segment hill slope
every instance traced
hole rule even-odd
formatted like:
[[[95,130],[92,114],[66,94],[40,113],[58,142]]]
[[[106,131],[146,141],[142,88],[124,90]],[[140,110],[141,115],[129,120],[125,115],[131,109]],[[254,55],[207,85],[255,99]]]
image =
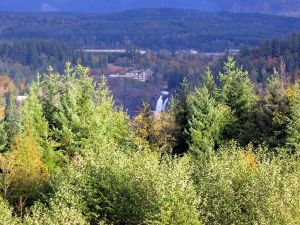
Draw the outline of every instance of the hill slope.
[[[45,39],[54,39],[73,43],[79,47],[114,48],[138,48],[161,49],[171,49],[169,50],[194,48],[206,51],[219,51],[229,48],[234,48],[238,47],[242,44],[257,45],[262,39],[266,39],[272,37],[281,37],[300,30],[300,19],[275,16],[270,16],[255,14],[213,13],[202,13],[198,11],[192,10],[158,9],[141,9],[137,10],[132,10],[120,13],[104,14],[81,14],[49,13],[45,14],[29,13],[4,13],[0,14],[0,39],[4,40],[17,39],[28,39],[32,38]]]

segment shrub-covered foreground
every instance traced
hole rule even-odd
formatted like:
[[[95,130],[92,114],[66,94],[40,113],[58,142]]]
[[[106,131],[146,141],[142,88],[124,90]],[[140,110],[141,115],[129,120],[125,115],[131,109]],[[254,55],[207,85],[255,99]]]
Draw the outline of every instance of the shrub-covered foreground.
[[[129,119],[123,111],[113,106],[113,101],[104,82],[97,84],[87,75],[88,70],[80,66],[74,68],[67,66],[65,73],[60,75],[52,72],[42,80],[38,80],[30,87],[27,100],[17,108],[12,95],[0,127],[1,138],[0,169],[0,224],[52,225],[77,224],[264,224],[300,224],[300,166],[298,152],[298,139],[300,127],[297,123],[300,111],[298,106],[299,86],[295,85],[279,98],[286,99],[279,103],[285,109],[274,111],[274,125],[266,133],[259,133],[253,115],[259,115],[257,111],[253,111],[255,99],[250,83],[241,69],[236,69],[233,62],[230,58],[222,76],[223,88],[216,87],[210,73],[207,74],[204,87],[191,92],[174,105],[171,112],[153,117],[147,105],[134,120]],[[259,142],[269,144],[277,147],[260,147]],[[268,94],[269,107],[273,104],[272,95]],[[242,81],[246,81],[241,87],[233,88]],[[275,142],[280,135],[284,138],[282,142]],[[185,146],[189,148],[177,151],[178,146]],[[255,147],[245,144],[253,141]],[[180,156],[174,152],[184,152]],[[233,92],[238,89],[238,95]]]
[[[84,157],[80,157],[67,169],[58,173],[51,182],[52,191],[43,199],[32,206],[23,219],[23,224],[104,224],[112,222],[116,224],[300,224],[300,173],[299,164],[296,160],[287,158],[275,159],[264,158],[263,153],[254,154],[252,148],[243,149],[233,144],[222,148],[218,153],[205,154],[197,167],[191,167],[193,164],[190,157],[173,159],[168,156],[161,158],[157,153],[143,152],[128,154],[109,146],[93,151],[89,151]],[[17,224],[21,220],[13,215],[13,211],[3,199],[1,199],[1,217],[2,224]]]
[[[220,149],[219,153],[214,153],[203,156],[204,158],[197,171],[197,188],[200,200],[199,209],[201,218],[204,224],[300,224],[300,169],[297,160],[284,157],[280,159],[276,158],[266,158],[263,153],[253,153],[252,147],[243,149],[234,145],[230,145]]]
[[[51,197],[52,201],[50,205],[51,208],[49,212],[52,218],[53,223],[62,223],[61,216],[65,217],[69,219],[71,223],[80,222],[79,218],[84,218],[93,224],[109,222],[113,222],[117,224],[199,224],[199,215],[197,210],[198,204],[198,199],[191,175],[190,162],[188,158],[178,159],[173,160],[168,157],[160,159],[158,155],[154,153],[136,153],[130,156],[112,148],[111,150],[100,149],[77,161],[76,165],[72,166],[67,173],[60,174],[55,180],[53,186],[55,189]],[[36,221],[37,225],[48,219],[45,215],[41,214],[45,206],[40,205],[33,209],[33,215],[29,221]],[[66,215],[61,215],[61,211],[57,210],[58,205],[63,206],[67,208]]]

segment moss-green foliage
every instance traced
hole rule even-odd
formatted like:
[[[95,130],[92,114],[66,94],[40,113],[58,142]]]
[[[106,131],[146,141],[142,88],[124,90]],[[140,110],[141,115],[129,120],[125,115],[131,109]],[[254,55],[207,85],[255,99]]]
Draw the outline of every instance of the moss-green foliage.
[[[189,149],[194,153],[199,154],[199,151],[209,151],[214,150],[223,142],[233,139],[244,145],[252,141],[253,135],[253,131],[255,130],[254,119],[255,94],[247,72],[236,66],[234,59],[232,57],[228,57],[227,61],[224,65],[224,73],[220,73],[221,87],[217,88],[213,77],[209,68],[206,72],[204,79],[203,86],[195,89],[195,90],[188,94],[187,102],[185,110],[187,115],[184,115],[188,120],[185,131],[188,135]]]
[[[38,225],[42,224],[49,225],[63,225],[67,224],[78,225],[84,225],[88,224],[81,212],[77,209],[73,207],[71,207],[62,201],[60,201],[56,199],[52,200],[54,201],[51,201],[49,206],[47,207],[41,204],[37,203],[31,210],[30,215],[26,215],[23,221],[24,225]]]
[[[231,144],[220,149],[218,153],[203,155],[203,159],[199,165],[197,176],[198,190],[200,201],[200,214],[204,224],[300,224],[300,210],[299,206],[300,198],[300,176],[299,163],[288,156],[280,159],[276,158],[267,158],[264,153],[254,153],[251,147],[244,149],[239,147],[235,144]]]
[[[13,216],[13,211],[12,209],[4,199],[0,196],[0,225],[5,225],[9,224],[11,225],[15,225],[19,224],[19,223],[18,219]]]
[[[198,204],[198,200],[193,183],[192,177],[191,162],[187,156],[182,159],[173,159],[168,156],[161,158],[158,153],[142,152],[138,152],[131,154],[125,153],[112,146],[103,146],[99,149],[89,151],[73,166],[72,173],[66,176],[64,174],[55,185],[58,195],[66,190],[70,190],[75,196],[79,197],[79,207],[73,199],[70,203],[63,196],[63,200],[72,205],[77,205],[76,208],[82,208],[83,213],[89,221],[96,223],[103,220],[117,224],[199,224],[198,212],[197,208]]]

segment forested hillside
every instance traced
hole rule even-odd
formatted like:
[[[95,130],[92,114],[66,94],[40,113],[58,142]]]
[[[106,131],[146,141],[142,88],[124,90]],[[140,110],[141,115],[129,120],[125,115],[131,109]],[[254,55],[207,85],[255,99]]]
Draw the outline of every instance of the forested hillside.
[[[120,13],[106,14],[63,14],[65,13],[51,14],[13,13],[4,13],[0,14],[0,39],[5,40],[28,39],[36,38],[39,39],[53,39],[74,44],[78,48],[84,47],[89,48],[122,48],[167,49],[171,50],[182,49],[189,49],[194,48],[203,51],[222,51],[229,48],[237,48],[242,44],[247,44],[253,46],[257,45],[261,40],[273,37],[281,37],[300,30],[300,19],[254,14],[210,13],[204,13],[197,11],[190,10],[160,9],[140,9]]]
[[[10,95],[9,101],[1,100],[2,112],[0,131],[0,224],[51,224],[55,225],[74,224],[230,224],[278,224],[287,225],[300,223],[299,203],[300,199],[300,167],[299,163],[300,141],[300,88],[299,79],[292,83],[283,80],[280,72],[275,71],[268,83],[265,94],[258,97],[250,80],[248,72],[237,66],[233,58],[228,57],[218,77],[220,82],[217,86],[209,68],[205,74],[203,84],[192,89],[185,79],[180,91],[167,112],[155,114],[151,112],[149,104],[145,103],[136,117],[130,119],[122,109],[115,106],[104,79],[97,84],[88,75],[88,68],[67,64],[64,72],[60,74],[50,69],[43,79],[39,76],[30,86],[25,99],[17,100],[16,93]]]
[[[273,73],[275,69],[280,70],[284,70],[285,74],[285,79],[287,79],[294,82],[300,75],[300,33],[295,33],[287,38],[283,39],[274,38],[269,40],[266,40],[260,43],[259,47],[255,48],[254,49],[248,46],[244,46],[240,49],[240,53],[237,57],[238,62],[246,68],[250,72],[252,80],[261,83],[265,84],[270,77]]]

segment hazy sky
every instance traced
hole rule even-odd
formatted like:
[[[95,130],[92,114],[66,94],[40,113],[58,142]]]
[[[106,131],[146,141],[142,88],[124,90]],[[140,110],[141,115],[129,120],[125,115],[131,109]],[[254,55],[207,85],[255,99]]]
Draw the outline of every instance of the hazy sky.
[[[5,11],[57,11],[115,11],[134,8],[153,7],[170,7],[185,8],[210,9],[212,5],[206,0],[0,0],[0,10]]]
[[[191,8],[206,11],[223,11],[246,12],[253,12],[284,15],[300,16],[300,0],[0,0],[0,11],[53,11],[98,12],[110,12],[119,11],[136,8],[161,7],[184,8]]]

